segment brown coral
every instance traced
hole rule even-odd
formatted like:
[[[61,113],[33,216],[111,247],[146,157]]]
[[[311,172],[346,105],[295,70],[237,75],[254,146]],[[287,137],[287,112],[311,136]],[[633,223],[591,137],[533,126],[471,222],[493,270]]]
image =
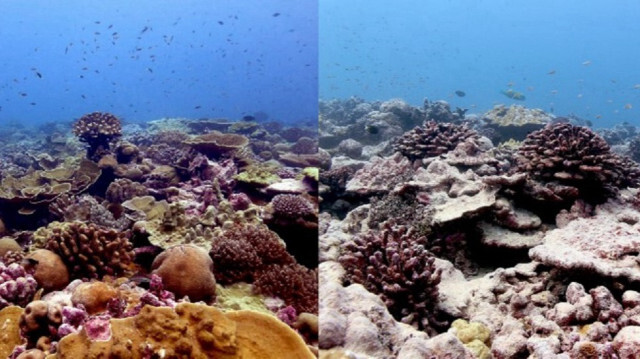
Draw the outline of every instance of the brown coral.
[[[396,226],[394,222],[388,221],[383,224],[382,232],[370,232],[360,235],[345,244],[343,252],[339,260],[347,272],[346,278],[348,283],[358,283],[363,285],[370,291],[380,296],[393,316],[397,319],[423,329],[427,329],[437,323],[434,316],[434,310],[438,297],[438,291],[437,286],[440,280],[440,273],[436,271],[434,262],[436,258],[424,248],[425,237],[419,237],[410,229],[404,226]]]
[[[105,198],[111,203],[116,203],[120,204],[135,197],[140,197],[148,195],[148,190],[145,186],[138,182],[135,182],[129,179],[124,178],[116,179],[116,180],[109,184],[107,188]]]
[[[275,296],[282,299],[285,303],[294,307],[299,312],[318,313],[318,271],[309,269],[297,263],[294,263],[285,265],[275,264],[267,266],[257,275],[254,285],[256,292],[264,295]]]
[[[261,359],[280,358],[313,359],[314,356],[297,333],[271,315],[250,311],[237,311],[226,314],[215,308],[201,304],[181,303],[174,308],[145,306],[138,315],[124,319],[110,319],[111,337],[105,341],[92,341],[87,335],[85,330],[64,337],[59,343],[57,353],[51,358],[83,358],[90,357],[131,358],[154,357],[177,358],[226,358],[230,359],[249,358]]]
[[[61,256],[74,278],[99,278],[105,275],[119,275],[126,271],[132,262],[133,257],[132,246],[128,239],[129,233],[106,228],[93,224],[88,224],[81,222],[75,222],[65,223],[53,222],[47,227],[51,231],[46,240],[45,247]]]
[[[121,127],[120,120],[115,116],[109,113],[103,112],[93,112],[83,116],[73,124],[73,133],[78,137],[80,141],[85,142],[89,145],[87,155],[88,159],[97,160],[108,152],[111,142],[121,136]]]
[[[217,280],[224,285],[241,281],[253,282],[258,272],[268,264],[284,264],[293,263],[294,259],[288,252],[278,236],[263,225],[236,224],[223,232],[213,240],[210,255],[214,263],[214,273]]]
[[[638,186],[640,177],[640,168],[628,158],[619,156],[611,152],[609,146],[605,140],[586,127],[574,126],[568,123],[556,123],[548,126],[541,130],[529,134],[519,149],[518,169],[527,172],[535,179],[545,182],[555,182],[563,185],[578,188],[579,196],[585,199],[598,202],[613,194],[613,187],[623,188],[629,186]]]
[[[440,123],[433,121],[427,121],[421,126],[415,127],[414,129],[407,132],[397,139],[394,145],[394,150],[398,151],[411,160],[424,158],[435,157],[453,150],[458,144],[469,138],[478,137],[477,133],[465,126],[448,123]]]
[[[179,298],[187,296],[194,301],[198,301],[203,300],[208,301],[215,297],[216,287],[216,281],[212,272],[213,262],[205,250],[194,245],[187,244],[183,244],[169,248],[156,257],[152,265],[153,273],[161,277],[165,288],[174,293]]]
[[[33,275],[39,286],[47,292],[55,290],[62,290],[69,282],[69,271],[59,255],[51,251],[44,249],[37,249],[30,252],[27,256],[28,269],[33,271]]]

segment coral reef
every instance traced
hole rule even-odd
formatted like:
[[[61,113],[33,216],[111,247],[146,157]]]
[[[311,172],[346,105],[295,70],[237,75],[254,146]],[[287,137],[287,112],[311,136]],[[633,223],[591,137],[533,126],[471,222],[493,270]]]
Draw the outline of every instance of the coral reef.
[[[438,294],[437,287],[439,276],[434,267],[435,257],[424,248],[425,237],[418,237],[410,230],[402,226],[395,226],[393,222],[385,222],[380,234],[370,233],[357,237],[352,241],[345,243],[343,253],[339,259],[347,273],[346,280],[348,284],[355,283],[364,285],[368,290],[378,294],[394,317],[404,323],[411,324],[421,329],[426,329],[435,324],[439,324],[431,314],[437,301]]]
[[[70,275],[74,278],[100,278],[105,275],[119,275],[128,270],[133,258],[132,246],[129,241],[127,232],[119,232],[115,230],[81,222],[70,222],[66,223],[52,222],[46,229],[46,238],[43,247],[59,255],[68,267]]]
[[[543,111],[539,109],[529,109],[519,105],[512,105],[508,107],[501,105],[496,105],[494,108],[483,115],[483,119],[486,123],[487,128],[495,130],[496,136],[491,136],[493,141],[497,144],[512,139],[518,141],[524,140],[528,133],[542,129],[546,125],[551,123],[555,118],[547,114]]]
[[[637,186],[640,175],[640,171],[637,164],[628,159],[620,157],[610,152],[608,144],[599,136],[587,128],[575,126],[565,123],[556,123],[548,126],[541,130],[529,134],[518,151],[519,155],[519,170],[528,172],[535,178],[545,182],[557,182],[577,189],[579,197],[595,201],[603,201],[602,197],[612,196],[612,187],[618,187]],[[567,196],[555,191],[558,196],[565,198]]]
[[[120,120],[115,116],[109,113],[103,112],[94,112],[84,115],[73,124],[73,133],[78,137],[80,141],[87,143],[89,147],[87,150],[87,158],[96,161],[109,152],[111,143],[122,135]]]
[[[37,288],[37,283],[33,276],[27,273],[23,267],[16,263],[11,264],[6,267],[4,263],[0,262],[0,308],[3,308],[13,304],[23,306],[30,302],[34,296]]]
[[[469,138],[478,136],[476,132],[464,126],[447,123],[429,121],[400,136],[394,144],[394,150],[399,152],[406,157],[413,161],[413,160],[439,156],[452,150],[460,143]]]
[[[181,303],[174,308],[145,306],[137,316],[123,319],[113,319],[109,320],[110,334],[105,340],[92,341],[85,329],[78,333],[66,336],[59,342],[57,354],[51,357],[120,356],[134,354],[137,358],[146,355],[155,356],[204,358],[222,356],[233,358],[249,357],[258,358],[282,357],[309,358],[315,357],[295,332],[273,317],[256,312],[243,311],[224,314],[214,308],[197,304]]]

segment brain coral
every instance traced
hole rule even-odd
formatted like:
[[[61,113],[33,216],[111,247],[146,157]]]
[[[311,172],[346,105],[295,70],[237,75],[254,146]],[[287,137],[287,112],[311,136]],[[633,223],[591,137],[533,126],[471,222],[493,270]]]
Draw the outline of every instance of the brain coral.
[[[358,236],[345,244],[339,260],[345,269],[348,284],[356,283],[364,285],[368,290],[379,295],[385,303],[391,314],[397,319],[405,323],[414,325],[420,329],[430,328],[430,324],[436,323],[433,314],[438,295],[437,285],[440,280],[440,273],[435,270],[435,257],[425,249],[423,243],[426,239],[415,235],[412,230],[404,226],[397,226],[392,221],[386,221],[381,232],[369,232]]]
[[[518,168],[531,174],[533,178],[548,182],[553,181],[578,188],[581,198],[601,200],[600,196],[611,195],[610,186],[618,187],[637,186],[640,178],[640,170],[636,164],[626,157],[621,157],[611,152],[609,147],[605,140],[586,127],[574,126],[568,123],[556,123],[548,126],[538,131],[529,134],[518,151],[519,155]]]
[[[213,263],[205,250],[197,246],[189,244],[182,244],[169,248],[156,257],[152,265],[153,273],[161,277],[165,288],[170,291],[175,293],[178,298],[189,296],[189,299],[196,301],[204,300],[207,301],[211,299],[215,296],[216,286],[215,278],[212,272]]]
[[[398,151],[408,158],[412,160],[423,158],[434,157],[452,150],[460,143],[469,138],[479,137],[477,133],[465,126],[448,123],[441,123],[433,121],[427,121],[421,126],[415,127],[414,129],[407,132],[397,139],[394,145],[394,150]]]
[[[53,222],[46,228],[49,232],[44,247],[59,255],[68,267],[72,278],[97,278],[107,275],[119,275],[126,271],[132,262],[133,258],[132,246],[128,239],[129,233],[106,228],[96,225],[76,221],[68,223]]]

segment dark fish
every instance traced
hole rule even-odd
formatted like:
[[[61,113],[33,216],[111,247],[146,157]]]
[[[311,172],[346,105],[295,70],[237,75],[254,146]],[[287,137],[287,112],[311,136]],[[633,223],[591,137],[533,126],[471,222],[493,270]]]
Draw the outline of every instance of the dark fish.
[[[280,14],[281,13],[277,12],[275,13],[271,16],[276,17],[280,16]]]
[[[23,97],[29,96],[28,95],[28,94],[23,92],[22,92],[19,94]]]
[[[248,115],[246,115],[242,117],[242,121],[251,122],[255,121],[256,120],[254,116]]]
[[[37,104],[35,102],[31,102],[31,103],[29,104],[33,106]]]
[[[222,21],[218,21],[216,22],[220,25],[224,25],[224,22]]]
[[[202,107],[199,105],[197,106],[195,106],[194,109],[199,109]]]
[[[108,29],[111,29],[113,26],[113,24],[110,24],[108,27]]]
[[[35,72],[38,77],[41,78],[42,78],[42,74],[37,71]]]
[[[142,34],[148,31],[149,30],[151,30],[151,28],[147,26],[146,26],[141,30],[140,34]]]
[[[84,99],[86,99],[86,96],[83,94],[80,96]]]
[[[151,68],[147,68],[147,71],[151,73],[153,73],[153,70]]]
[[[371,125],[366,125],[365,129],[367,133],[374,135],[375,135],[379,133],[379,129],[377,126]]]
[[[460,90],[456,90],[455,93],[458,97],[462,97],[466,96],[466,93],[465,92]]]

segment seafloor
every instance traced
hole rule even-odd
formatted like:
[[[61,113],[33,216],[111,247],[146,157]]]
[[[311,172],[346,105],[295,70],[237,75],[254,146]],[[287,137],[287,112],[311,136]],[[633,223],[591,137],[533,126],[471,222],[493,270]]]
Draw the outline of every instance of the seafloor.
[[[0,127],[0,358],[312,358],[317,356],[318,308],[317,196],[319,167],[327,167],[330,158],[319,156],[317,128],[288,127],[276,122],[170,119],[162,119],[143,124],[124,124],[112,114],[95,112],[68,123],[48,123],[34,127],[10,124]]]
[[[595,130],[576,116],[561,117],[520,106],[498,106],[484,114],[471,115],[462,109],[452,110],[445,101],[426,102],[419,108],[397,100],[370,103],[355,98],[320,102],[320,152],[331,156],[331,167],[320,174],[319,350],[321,358],[640,358],[640,167],[640,131],[626,123],[610,129]]]

